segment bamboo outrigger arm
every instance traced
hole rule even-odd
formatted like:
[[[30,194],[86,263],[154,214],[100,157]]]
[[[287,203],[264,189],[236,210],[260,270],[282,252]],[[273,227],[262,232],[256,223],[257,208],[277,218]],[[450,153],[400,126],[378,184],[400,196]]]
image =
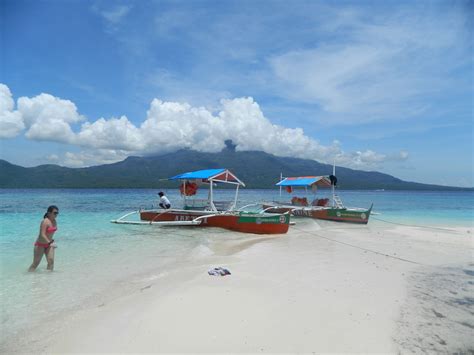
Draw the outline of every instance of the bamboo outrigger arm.
[[[214,215],[208,215],[202,216],[190,221],[156,221],[158,222],[153,221],[149,222],[150,221],[128,221],[123,219],[133,214],[141,212],[139,211],[135,211],[128,213],[119,218],[115,220],[111,220],[111,223],[121,224],[138,225],[147,225],[170,226],[191,226],[200,225],[202,222],[202,218],[206,217],[210,217]]]

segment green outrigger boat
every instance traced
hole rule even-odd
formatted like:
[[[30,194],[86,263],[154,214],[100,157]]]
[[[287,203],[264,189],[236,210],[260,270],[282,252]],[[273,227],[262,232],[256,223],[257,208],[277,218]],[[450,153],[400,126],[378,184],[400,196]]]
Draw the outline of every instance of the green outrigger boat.
[[[332,202],[328,199],[316,199],[310,202],[305,198],[292,197],[291,202],[271,202],[263,203],[263,207],[264,211],[275,213],[280,213],[291,212],[292,215],[299,217],[305,217],[340,222],[363,224],[367,224],[373,207],[373,203],[369,208],[357,208],[344,206],[343,202],[335,192],[335,188],[337,183],[337,179],[335,175],[335,169],[333,169],[333,175],[325,176],[307,176],[282,178],[276,185],[280,187],[280,192],[283,187],[290,193],[294,187],[303,187],[307,190],[309,188],[314,190],[320,187],[331,187],[332,191]]]

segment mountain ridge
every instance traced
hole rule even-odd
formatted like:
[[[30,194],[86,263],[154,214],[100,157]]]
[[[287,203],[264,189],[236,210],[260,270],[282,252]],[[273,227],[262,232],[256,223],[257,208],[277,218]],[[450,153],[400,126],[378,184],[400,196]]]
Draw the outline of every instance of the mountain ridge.
[[[332,173],[332,165],[320,163],[313,160],[297,158],[280,157],[260,151],[236,151],[230,146],[217,153],[208,153],[185,149],[160,155],[139,157],[131,156],[119,162],[82,168],[72,168],[51,164],[40,165],[35,167],[23,167],[0,159],[0,188],[155,188],[176,186],[176,182],[160,180],[187,171],[214,168],[227,168],[235,173],[250,188],[273,188],[282,172],[285,176],[328,175]],[[339,187],[345,189],[423,190],[474,190],[471,188],[455,187],[404,181],[391,175],[375,171],[364,171],[341,167],[336,167],[336,174],[339,180]]]

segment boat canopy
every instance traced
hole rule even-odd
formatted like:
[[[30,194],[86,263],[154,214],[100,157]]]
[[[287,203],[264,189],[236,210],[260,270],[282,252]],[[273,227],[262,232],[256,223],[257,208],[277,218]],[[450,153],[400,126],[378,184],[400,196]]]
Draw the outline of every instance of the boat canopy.
[[[275,185],[278,186],[306,186],[306,187],[315,185],[319,187],[331,187],[331,182],[328,176],[304,176],[302,177],[288,177],[282,180]]]
[[[171,177],[169,180],[201,180],[205,182],[211,182],[228,183],[233,184],[240,185],[245,187],[245,184],[240,180],[232,173],[226,169],[206,169],[208,170],[203,170],[188,172]]]

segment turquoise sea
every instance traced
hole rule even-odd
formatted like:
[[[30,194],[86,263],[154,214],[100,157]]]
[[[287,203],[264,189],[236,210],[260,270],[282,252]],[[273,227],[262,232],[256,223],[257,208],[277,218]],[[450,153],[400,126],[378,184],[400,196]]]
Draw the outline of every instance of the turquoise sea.
[[[157,203],[157,190],[131,189],[0,189],[0,267],[1,341],[59,314],[91,306],[125,294],[148,280],[153,280],[199,256],[211,252],[208,248],[210,241],[247,238],[247,235],[214,229],[184,228],[161,228],[154,226],[117,225],[109,222],[128,212],[142,208],[149,208]],[[374,202],[374,211],[381,214],[374,215],[369,223],[400,223],[425,226],[449,226],[472,227],[474,218],[474,192],[360,191],[338,191],[346,206],[357,207],[368,207]],[[59,206],[56,258],[54,273],[45,272],[45,259],[34,274],[25,272],[32,261],[33,244],[38,234],[39,226],[46,209],[51,203]],[[239,206],[258,201],[280,199],[276,190],[244,190],[239,195]],[[175,207],[180,207],[182,203],[177,190],[164,190]],[[230,201],[233,197],[233,191],[221,190],[219,199]],[[283,191],[283,198],[290,196]]]

